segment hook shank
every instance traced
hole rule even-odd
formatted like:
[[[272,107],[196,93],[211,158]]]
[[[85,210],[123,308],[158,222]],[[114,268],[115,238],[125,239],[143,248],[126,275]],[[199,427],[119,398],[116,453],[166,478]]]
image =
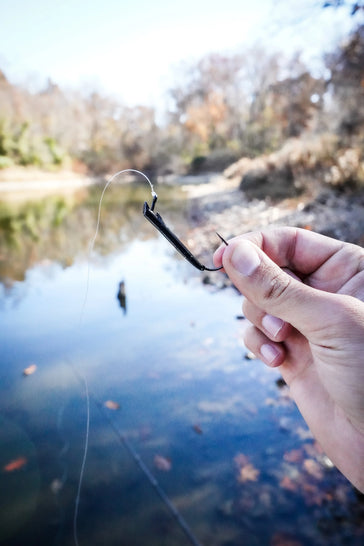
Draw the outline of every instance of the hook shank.
[[[162,235],[166,238],[185,259],[195,267],[201,271],[207,270],[208,271],[216,271],[222,269],[222,267],[216,268],[209,268],[200,263],[199,261],[190,251],[184,244],[166,225],[161,216],[158,212],[153,211],[157,199],[153,199],[152,207],[149,206],[147,202],[144,203],[143,210],[143,214]]]

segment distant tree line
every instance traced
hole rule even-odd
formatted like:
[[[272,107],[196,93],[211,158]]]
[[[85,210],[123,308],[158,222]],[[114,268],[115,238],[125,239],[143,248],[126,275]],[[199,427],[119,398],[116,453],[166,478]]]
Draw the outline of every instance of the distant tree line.
[[[179,171],[219,170],[239,157],[253,157],[279,149],[287,139],[311,132],[315,135],[333,133],[343,146],[364,147],[364,26],[360,25],[345,43],[325,59],[326,68],[325,77],[315,77],[302,62],[298,54],[289,59],[256,48],[227,55],[211,54],[192,64],[182,66],[176,75],[175,84],[169,91],[164,121],[158,123],[155,110],[147,106],[128,107],[98,92],[67,91],[50,81],[42,91],[34,93],[21,86],[11,84],[0,70],[0,168],[15,165],[34,165],[51,168],[67,165],[77,170],[99,174],[130,167],[161,174]]]

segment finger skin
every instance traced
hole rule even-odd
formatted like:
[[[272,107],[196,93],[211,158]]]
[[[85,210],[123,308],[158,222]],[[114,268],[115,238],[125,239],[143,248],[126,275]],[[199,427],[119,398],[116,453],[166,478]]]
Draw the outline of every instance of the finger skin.
[[[277,317],[270,316],[256,306],[249,300],[245,297],[243,304],[243,311],[244,315],[252,324],[263,332],[271,341],[280,342],[285,340],[290,334],[292,330],[292,326],[288,323],[283,321]]]
[[[301,412],[312,432],[332,461],[359,490],[364,492],[364,318],[364,249],[316,234],[293,228],[279,228],[271,231],[252,233],[232,239],[225,248],[220,246],[214,257],[216,267],[223,264],[224,270],[238,290],[245,296],[244,313],[254,324],[246,331],[245,344],[269,366],[278,366]],[[295,273],[295,278],[286,272],[284,267]]]
[[[337,296],[333,294],[328,294],[312,288],[293,278],[284,271],[258,247],[250,241],[243,238],[236,238],[230,242],[223,254],[223,261],[224,269],[239,291],[260,308],[265,310],[269,314],[291,324],[305,335],[315,335],[316,342],[321,342],[327,333],[330,321],[333,321]],[[311,312],[314,307],[316,311],[315,315]],[[326,322],[321,322],[324,315]]]
[[[257,356],[266,364],[271,367],[275,367],[279,366],[284,362],[286,354],[283,344],[279,343],[274,343],[257,328],[252,325],[247,327],[244,334],[244,343],[247,348]]]

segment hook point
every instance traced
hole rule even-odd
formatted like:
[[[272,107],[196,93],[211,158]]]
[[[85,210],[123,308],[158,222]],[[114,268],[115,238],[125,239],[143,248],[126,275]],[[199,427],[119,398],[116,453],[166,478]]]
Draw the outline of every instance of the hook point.
[[[216,234],[225,245],[228,246],[228,243],[217,231]]]

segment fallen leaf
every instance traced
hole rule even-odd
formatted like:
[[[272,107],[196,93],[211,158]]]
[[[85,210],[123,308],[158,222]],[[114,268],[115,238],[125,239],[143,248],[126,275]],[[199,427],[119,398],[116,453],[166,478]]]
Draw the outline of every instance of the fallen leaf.
[[[27,463],[27,459],[26,458],[22,456],[12,460],[3,467],[3,471],[6,472],[12,472],[21,469]]]
[[[257,481],[258,478],[260,474],[260,471],[254,467],[251,463],[248,463],[248,464],[240,468],[239,476],[238,477],[238,482],[243,483],[247,481]]]
[[[321,466],[313,459],[305,459],[303,466],[306,472],[315,478],[319,480],[323,478],[323,471]]]
[[[108,400],[104,402],[105,407],[112,410],[116,410],[120,409],[120,404],[116,402],[111,400]]]
[[[196,434],[202,435],[203,433],[202,429],[201,428],[198,424],[194,424],[192,427],[192,428]]]
[[[32,374],[36,371],[37,367],[35,364],[31,364],[31,365],[24,369],[23,371],[23,375],[27,376]]]
[[[170,459],[158,454],[154,456],[154,465],[157,469],[165,472],[169,472],[172,468],[172,464]]]
[[[292,449],[292,450],[285,453],[283,457],[285,461],[286,461],[290,463],[297,463],[302,461],[303,457],[303,453],[301,449]]]
[[[297,485],[290,477],[286,476],[284,476],[280,482],[279,484],[281,488],[294,492],[297,490]]]

